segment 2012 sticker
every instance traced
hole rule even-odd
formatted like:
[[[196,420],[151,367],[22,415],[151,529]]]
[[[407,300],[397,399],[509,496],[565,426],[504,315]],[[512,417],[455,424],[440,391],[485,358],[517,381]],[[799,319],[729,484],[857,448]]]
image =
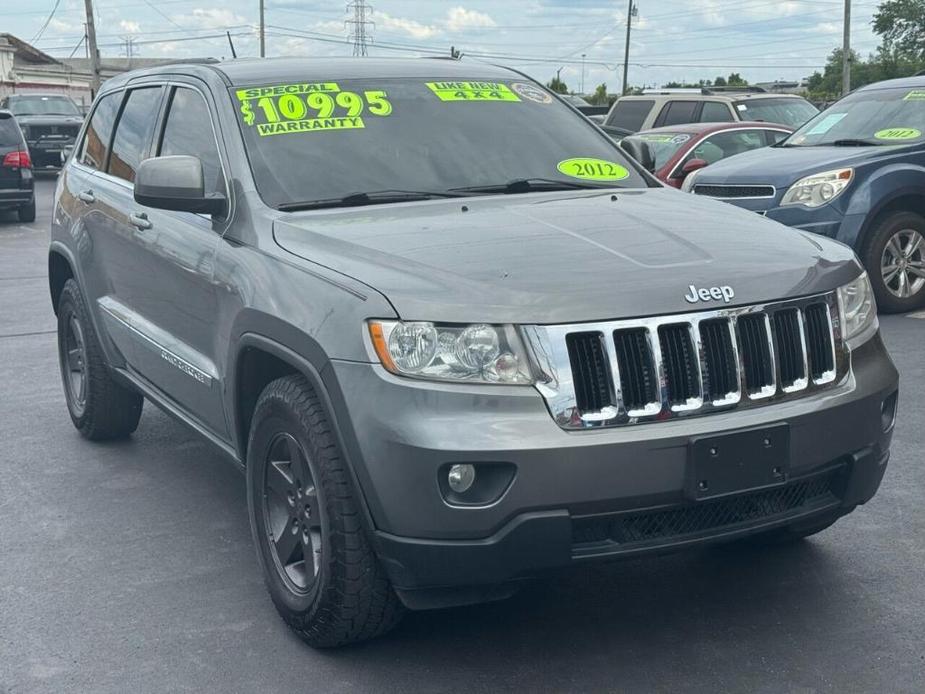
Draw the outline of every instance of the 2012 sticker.
[[[629,178],[630,171],[619,163],[597,158],[571,158],[559,162],[557,166],[558,171],[567,176],[584,180],[601,181],[617,181]]]
[[[874,137],[879,140],[900,141],[916,139],[922,136],[922,132],[916,128],[897,127],[880,130],[875,133]]]
[[[487,101],[520,102],[520,98],[506,85],[502,83],[474,81],[463,81],[459,82],[429,82],[425,84],[440,100],[446,102],[469,101]]]
[[[240,111],[244,125],[256,127],[259,136],[327,130],[359,129],[367,127],[361,114],[366,113],[384,118],[392,113],[392,105],[385,90],[369,90],[361,92],[343,91],[336,82],[319,82],[252,87],[235,90],[235,95],[240,103]]]

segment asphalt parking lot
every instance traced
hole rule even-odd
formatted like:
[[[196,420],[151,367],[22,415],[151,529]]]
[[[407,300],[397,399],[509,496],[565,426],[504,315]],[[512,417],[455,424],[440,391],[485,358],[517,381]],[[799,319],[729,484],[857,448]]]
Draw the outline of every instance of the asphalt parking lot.
[[[46,178],[38,183],[39,212],[35,224],[20,225],[10,213],[0,217],[0,692],[338,692],[575,691],[922,692],[925,684],[925,320],[909,316],[883,317],[883,333],[901,372],[901,402],[892,460],[880,493],[873,501],[816,538],[795,546],[771,549],[723,548],[637,560],[557,575],[531,585],[507,602],[470,608],[409,615],[395,632],[377,641],[330,652],[315,652],[296,639],[278,618],[263,587],[249,533],[243,477],[204,441],[148,404],[137,434],[129,441],[101,446],[81,440],[67,417],[57,368],[54,327],[46,280],[46,247],[54,180]]]

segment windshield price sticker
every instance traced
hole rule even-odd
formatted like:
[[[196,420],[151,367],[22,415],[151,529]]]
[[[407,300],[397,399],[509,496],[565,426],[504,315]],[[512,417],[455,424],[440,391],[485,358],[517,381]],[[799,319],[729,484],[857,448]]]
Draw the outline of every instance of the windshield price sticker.
[[[806,135],[819,135],[824,134],[827,132],[844,118],[846,117],[847,113],[835,113],[827,115],[823,118],[806,133]]]
[[[382,117],[391,115],[392,107],[385,91],[365,91],[361,93],[341,90],[338,84],[333,82],[267,86],[235,90],[235,94],[240,102],[240,112],[245,125],[256,127],[260,136],[324,130],[358,129],[366,127],[361,114],[366,113]]]
[[[878,131],[874,135],[875,138],[881,140],[891,140],[891,141],[916,139],[922,136],[921,130],[913,128],[905,128],[897,127],[895,128],[890,128]]]
[[[626,168],[617,163],[605,160],[593,158],[573,158],[559,162],[557,168],[560,173],[578,179],[598,181],[616,181],[628,178],[630,174]]]
[[[913,90],[908,93],[904,96],[903,100],[912,101],[916,101],[925,100],[925,90]]]
[[[430,82],[425,85],[442,101],[496,101],[519,102],[520,98],[505,84],[490,82],[466,81],[464,82]]]

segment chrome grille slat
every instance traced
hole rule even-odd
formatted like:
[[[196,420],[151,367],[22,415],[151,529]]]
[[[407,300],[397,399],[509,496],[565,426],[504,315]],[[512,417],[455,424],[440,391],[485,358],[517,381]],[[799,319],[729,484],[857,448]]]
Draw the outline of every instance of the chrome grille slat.
[[[841,339],[836,295],[832,293],[759,305],[659,317],[572,325],[524,326],[524,334],[543,373],[542,382],[537,385],[558,424],[567,429],[633,424],[754,406],[808,394],[842,381],[849,368],[849,354]],[[578,369],[572,362],[572,336],[595,334],[595,354]]]

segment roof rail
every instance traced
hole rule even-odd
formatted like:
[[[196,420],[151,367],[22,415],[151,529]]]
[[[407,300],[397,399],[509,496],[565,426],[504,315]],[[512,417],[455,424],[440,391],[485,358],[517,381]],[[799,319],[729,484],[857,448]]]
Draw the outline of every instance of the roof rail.
[[[719,86],[705,87],[701,89],[701,94],[706,95],[721,93],[767,93],[767,90],[758,86],[747,85],[745,86]]]
[[[644,89],[642,92],[643,95],[659,95],[682,94],[697,94],[702,92],[699,88],[653,88],[651,89]]]

